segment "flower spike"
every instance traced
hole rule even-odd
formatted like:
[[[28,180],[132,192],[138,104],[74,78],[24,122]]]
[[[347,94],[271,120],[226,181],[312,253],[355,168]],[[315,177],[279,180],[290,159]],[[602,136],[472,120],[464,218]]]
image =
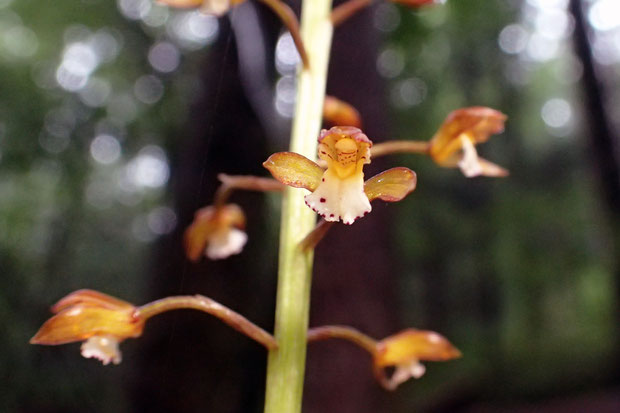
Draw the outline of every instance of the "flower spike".
[[[507,117],[499,111],[485,107],[469,107],[452,111],[446,118],[438,131],[430,141],[429,154],[438,165],[445,167],[459,167],[465,176],[474,177],[479,175],[497,177],[503,177],[508,175],[508,171],[501,167],[479,157],[475,148],[476,144],[486,142],[492,134],[501,133],[504,129],[504,123]]]
[[[312,193],[305,196],[306,204],[330,223],[340,221],[346,224],[350,224],[371,211],[370,201],[379,198],[385,201],[394,202],[402,199],[415,188],[416,176],[414,172],[406,168],[394,168],[372,178],[364,184],[363,165],[370,163],[370,148],[373,144],[368,137],[355,127],[341,127],[321,131],[318,150],[319,158],[326,163],[327,169],[323,170],[318,164],[298,154],[287,152],[273,154],[263,164],[277,180],[289,186],[308,189]]]
[[[184,236],[184,242],[187,257],[192,261],[197,262],[203,254],[213,260],[223,259],[241,252],[247,241],[247,235],[243,230],[245,226],[245,216],[241,208],[235,204],[227,204],[222,206],[208,206],[197,211],[193,222],[186,230]]]

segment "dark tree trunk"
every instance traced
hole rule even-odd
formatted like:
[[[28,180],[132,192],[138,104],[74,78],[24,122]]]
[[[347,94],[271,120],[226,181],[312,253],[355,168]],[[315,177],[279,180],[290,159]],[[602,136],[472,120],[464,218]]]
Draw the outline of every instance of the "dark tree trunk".
[[[220,39],[210,51],[204,67],[204,90],[193,108],[186,135],[179,145],[177,160],[174,164],[172,189],[178,216],[178,226],[172,234],[157,244],[149,284],[151,299],[180,294],[204,294],[234,309],[265,328],[271,330],[275,263],[267,262],[268,254],[260,247],[264,242],[263,196],[256,193],[235,193],[231,201],[240,204],[246,213],[249,241],[243,254],[221,261],[202,260],[199,264],[191,264],[184,256],[182,238],[184,229],[189,225],[196,210],[213,202],[213,195],[218,185],[216,174],[221,173],[264,175],[261,164],[267,156],[265,135],[245,95],[239,76],[236,44],[227,19],[221,19]],[[151,320],[140,344],[142,361],[132,396],[135,403],[133,411],[156,412],[244,412],[260,411],[264,386],[266,351],[257,344],[233,331],[218,320],[201,313],[187,311],[163,315]]]
[[[610,232],[613,238],[614,267],[616,299],[616,320],[620,321],[620,164],[618,160],[619,152],[617,131],[613,131],[607,110],[603,82],[599,75],[593,56],[588,35],[588,24],[584,14],[582,0],[570,0],[570,10],[575,20],[574,43],[575,51],[583,65],[582,90],[584,101],[584,115],[586,123],[587,141],[594,172],[598,178],[600,191],[609,216]],[[620,379],[620,327],[616,328],[616,354],[614,362],[615,380]]]

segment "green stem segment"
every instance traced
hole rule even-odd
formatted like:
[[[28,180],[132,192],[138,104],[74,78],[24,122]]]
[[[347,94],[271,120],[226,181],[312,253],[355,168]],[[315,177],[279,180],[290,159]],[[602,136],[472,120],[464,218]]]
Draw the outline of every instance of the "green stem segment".
[[[298,189],[287,188],[283,196],[280,242],[278,284],[275,320],[275,336],[280,348],[269,353],[264,413],[300,413],[301,409],[305,366],[306,346],[313,254],[312,250],[303,251],[298,244],[314,229],[317,215],[306,206],[303,199],[304,193]],[[309,65],[302,68],[298,75],[296,109],[291,139],[290,150],[313,160],[317,157],[317,140],[320,130],[333,28],[330,18],[331,0],[305,0],[302,6],[301,34],[309,59]]]

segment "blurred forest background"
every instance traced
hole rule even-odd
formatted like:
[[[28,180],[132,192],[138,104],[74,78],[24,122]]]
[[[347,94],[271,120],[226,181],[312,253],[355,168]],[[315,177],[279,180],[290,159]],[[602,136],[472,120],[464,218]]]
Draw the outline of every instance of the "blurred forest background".
[[[376,142],[388,139],[429,139],[450,110],[484,104],[508,114],[507,131],[479,148],[481,155],[511,170],[508,179],[466,179],[456,170],[439,169],[427,158],[403,155],[374,161],[367,176],[388,166],[405,165],[418,172],[418,189],[400,204],[375,204],[373,213],[351,227],[335,226],[317,251],[310,325],[347,323],[380,338],[409,326],[440,331],[464,352],[463,359],[448,363],[428,363],[427,375],[388,394],[373,381],[368,355],[344,342],[320,343],[310,346],[304,412],[620,412],[620,184],[618,154],[620,123],[620,1],[610,0],[452,0],[441,6],[414,11],[386,3],[376,4],[336,30],[328,92],[354,104],[362,112],[366,133]],[[80,357],[78,344],[55,347],[30,346],[28,342],[59,298],[79,288],[92,288],[138,304],[167,295],[202,293],[222,302],[269,330],[273,325],[279,217],[279,195],[234,194],[248,215],[249,242],[244,253],[222,262],[189,263],[183,256],[181,237],[195,210],[212,202],[218,172],[267,175],[260,164],[272,152],[286,150],[294,99],[296,55],[290,37],[266,8],[250,0],[220,20],[194,11],[175,11],[147,0],[74,0],[68,1],[0,0],[0,321],[0,412],[261,412],[266,360],[264,349],[205,315],[181,311],[151,320],[142,338],[122,343],[123,364],[111,367]]]

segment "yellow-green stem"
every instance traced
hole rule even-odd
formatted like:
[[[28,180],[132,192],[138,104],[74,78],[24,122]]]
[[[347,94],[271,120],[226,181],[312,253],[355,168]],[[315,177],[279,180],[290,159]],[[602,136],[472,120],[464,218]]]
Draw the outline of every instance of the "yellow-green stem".
[[[278,283],[275,322],[275,336],[280,348],[269,353],[264,413],[301,413],[305,362],[313,251],[302,251],[298,244],[315,226],[316,214],[306,206],[303,199],[304,193],[299,189],[287,188],[283,196],[280,241]],[[316,156],[317,139],[320,130],[333,28],[330,18],[331,0],[305,0],[302,5],[301,34],[308,55],[309,65],[301,68],[298,75],[296,108],[290,146],[290,150],[314,160]]]

